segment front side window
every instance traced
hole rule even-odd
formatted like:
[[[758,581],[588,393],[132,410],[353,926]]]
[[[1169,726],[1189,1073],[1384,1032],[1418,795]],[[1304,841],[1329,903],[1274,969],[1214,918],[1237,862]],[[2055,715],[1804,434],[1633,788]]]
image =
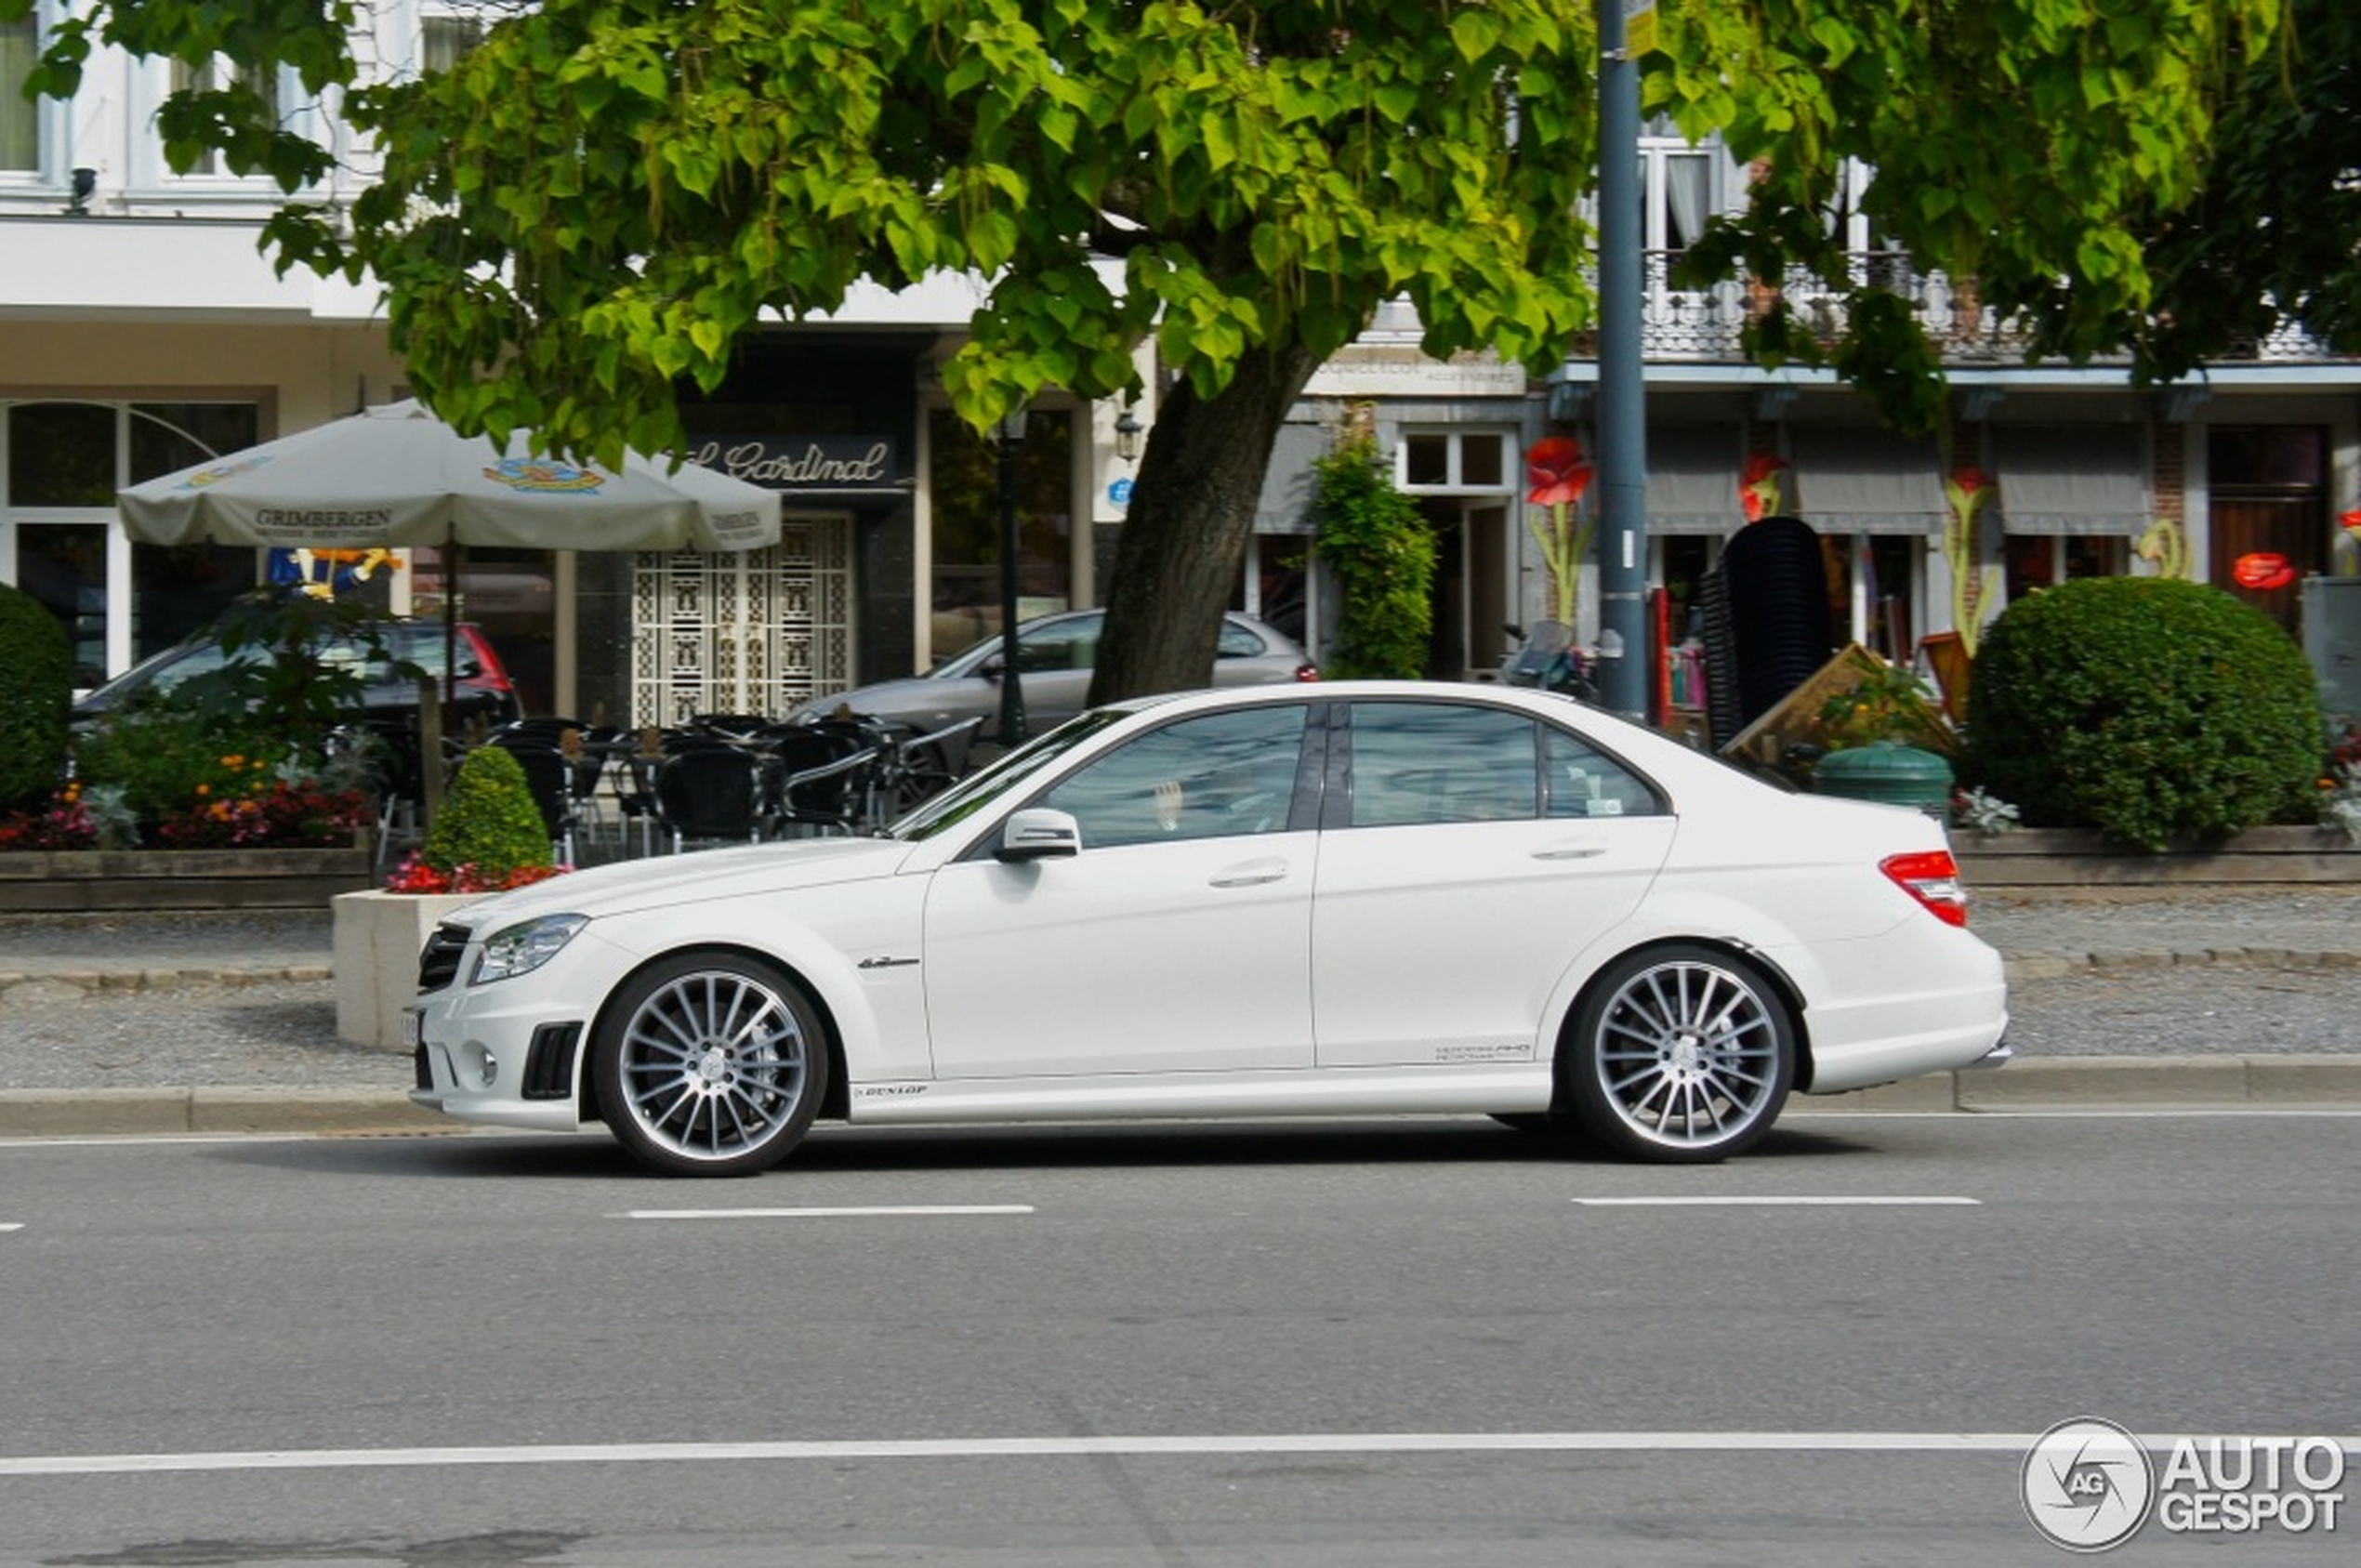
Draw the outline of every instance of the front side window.
[[[1310,705],[1292,703],[1182,719],[1154,731],[1084,768],[1049,791],[1040,804],[1073,814],[1080,827],[1084,850],[1154,842],[1280,832],[1287,827]]]

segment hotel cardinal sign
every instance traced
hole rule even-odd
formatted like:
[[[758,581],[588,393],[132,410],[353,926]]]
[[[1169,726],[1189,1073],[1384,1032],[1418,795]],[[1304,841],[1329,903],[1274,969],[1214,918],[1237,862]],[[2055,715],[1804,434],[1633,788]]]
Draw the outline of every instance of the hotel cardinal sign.
[[[690,460],[750,483],[790,494],[801,493],[845,497],[893,495],[907,490],[910,482],[899,474],[893,441],[885,436],[859,435],[781,436],[708,437],[690,454]]]

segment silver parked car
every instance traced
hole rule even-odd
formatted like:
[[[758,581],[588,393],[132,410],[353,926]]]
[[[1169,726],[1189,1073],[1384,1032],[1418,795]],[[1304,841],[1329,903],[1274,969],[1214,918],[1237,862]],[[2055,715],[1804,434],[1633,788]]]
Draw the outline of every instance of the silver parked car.
[[[971,735],[991,733],[999,710],[1003,640],[996,633],[942,661],[923,676],[881,682],[812,699],[788,716],[798,719],[823,717],[839,709],[903,723],[920,732],[932,732],[974,718],[983,721],[981,729],[961,733],[949,743],[956,752],[940,759],[954,773],[962,770]],[[1103,622],[1103,611],[1093,609],[1059,613],[1022,623],[1018,629],[1018,657],[1028,730],[1036,735],[1062,723],[1084,708]],[[1220,635],[1212,685],[1222,688],[1312,680],[1319,673],[1300,646],[1264,623],[1239,613],[1228,613]]]

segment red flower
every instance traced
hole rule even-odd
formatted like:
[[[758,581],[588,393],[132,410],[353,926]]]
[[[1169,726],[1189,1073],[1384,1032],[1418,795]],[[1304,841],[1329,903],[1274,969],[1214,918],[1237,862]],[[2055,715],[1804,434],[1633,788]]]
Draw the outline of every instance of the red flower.
[[[2361,507],[2341,513],[2338,520],[2347,532],[2361,537]]]
[[[1527,502],[1539,505],[1577,504],[1594,478],[1595,468],[1584,460],[1580,445],[1570,437],[1549,437],[1536,442],[1524,455],[1529,486]]]

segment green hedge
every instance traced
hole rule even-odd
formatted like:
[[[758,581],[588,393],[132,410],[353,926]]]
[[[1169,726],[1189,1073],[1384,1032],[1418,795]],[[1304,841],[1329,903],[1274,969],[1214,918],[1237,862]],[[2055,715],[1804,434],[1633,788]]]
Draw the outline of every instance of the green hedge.
[[[2323,731],[2315,679],[2299,646],[2277,624],[2222,589],[2170,578],[2102,577],[2071,581],[2012,602],[1985,630],[1972,667],[1966,774],[1988,792],[2019,806],[2028,825],[2091,827],[2121,844],[2146,850],[2218,838],[2269,822],[2313,820]]]
[[[0,683],[0,810],[32,806],[46,799],[61,782],[67,753],[73,676],[72,652],[65,631],[54,614],[35,598],[14,586],[0,583],[0,668],[7,676]]]

